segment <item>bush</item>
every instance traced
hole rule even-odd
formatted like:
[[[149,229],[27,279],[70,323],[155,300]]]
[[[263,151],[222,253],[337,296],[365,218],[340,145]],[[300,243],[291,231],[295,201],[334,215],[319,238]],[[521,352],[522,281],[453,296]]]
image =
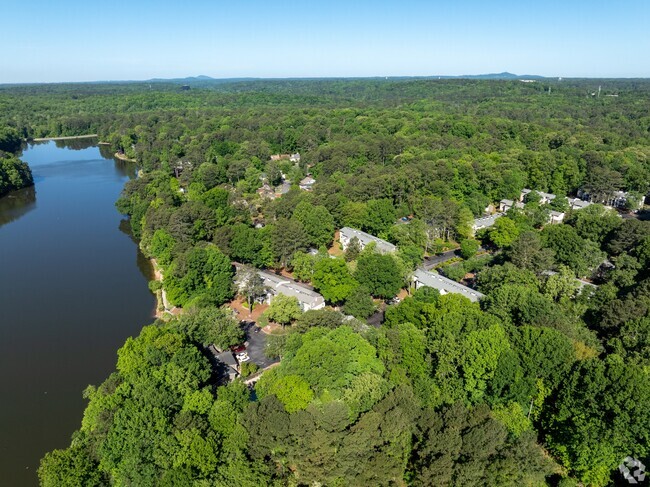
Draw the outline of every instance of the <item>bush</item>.
[[[480,243],[476,240],[472,239],[466,239],[461,242],[460,249],[461,256],[465,259],[469,259],[475,255],[480,247]]]
[[[259,370],[259,366],[256,363],[248,361],[249,362],[243,362],[240,366],[240,374],[242,378],[246,378],[254,374]]]

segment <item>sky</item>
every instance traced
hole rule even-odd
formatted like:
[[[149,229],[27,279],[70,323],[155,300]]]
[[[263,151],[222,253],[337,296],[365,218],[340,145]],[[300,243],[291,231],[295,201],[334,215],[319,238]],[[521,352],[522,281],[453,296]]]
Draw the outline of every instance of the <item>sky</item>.
[[[241,0],[174,0],[113,0],[106,2],[71,0],[0,0],[0,47],[0,83],[114,80],[138,80],[206,75],[218,78],[247,77],[343,77],[460,75],[504,72],[569,77],[650,77],[650,0],[545,0],[528,1],[500,0],[346,0],[313,1]]]

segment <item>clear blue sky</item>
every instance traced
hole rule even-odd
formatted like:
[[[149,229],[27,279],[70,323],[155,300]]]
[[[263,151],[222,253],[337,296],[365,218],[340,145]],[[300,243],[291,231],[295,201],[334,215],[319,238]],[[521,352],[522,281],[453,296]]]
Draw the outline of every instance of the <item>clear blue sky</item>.
[[[182,77],[201,74],[217,77],[287,77],[445,75],[503,72],[571,77],[650,77],[650,0],[545,0],[427,0],[332,0],[328,1],[222,0],[151,1],[141,0],[99,2],[75,0],[1,0],[0,55],[0,83],[143,79],[158,77]]]

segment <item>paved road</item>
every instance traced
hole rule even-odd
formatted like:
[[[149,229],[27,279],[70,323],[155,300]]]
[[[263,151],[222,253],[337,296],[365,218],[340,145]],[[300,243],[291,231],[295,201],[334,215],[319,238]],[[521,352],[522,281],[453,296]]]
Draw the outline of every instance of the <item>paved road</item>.
[[[265,348],[268,335],[261,331],[255,333],[256,324],[252,326],[242,326],[246,331],[247,352],[252,362],[256,363],[261,368],[265,368],[279,361],[279,359],[269,359],[264,353]]]
[[[456,250],[451,250],[441,254],[425,258],[423,263],[421,267],[426,270],[428,270],[435,266],[459,256],[456,254]]]

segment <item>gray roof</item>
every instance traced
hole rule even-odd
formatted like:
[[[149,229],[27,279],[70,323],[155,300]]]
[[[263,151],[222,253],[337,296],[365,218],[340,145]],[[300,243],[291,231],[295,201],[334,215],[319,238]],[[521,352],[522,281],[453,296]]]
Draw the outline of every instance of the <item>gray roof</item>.
[[[504,213],[496,213],[491,215],[481,217],[474,220],[473,227],[476,230],[484,228],[490,227],[494,224],[497,219],[504,215]]]
[[[533,190],[536,192],[543,198],[544,198],[550,201],[556,198],[556,194],[546,193],[541,191]],[[529,189],[525,188],[521,191],[522,195],[526,195],[534,191]]]
[[[592,204],[591,202],[579,199],[580,198],[571,198],[567,200],[569,204],[572,209],[581,209],[586,207]]]
[[[298,301],[306,305],[311,308],[324,306],[324,298],[318,293],[306,286],[291,280],[283,276],[264,271],[259,271],[259,275],[263,280],[265,285],[275,294],[281,293],[287,296],[297,297]]]
[[[519,201],[516,202],[512,200],[507,199],[503,199],[499,202],[502,204],[509,207],[524,208],[524,203],[518,202]]]
[[[419,282],[421,285],[437,289],[446,293],[451,293],[460,294],[475,302],[486,296],[479,292],[445,277],[439,274],[417,269],[414,273],[413,280]]]
[[[362,247],[364,247],[371,242],[375,242],[376,244],[377,251],[385,253],[391,253],[397,250],[396,246],[384,240],[359,230],[348,227],[344,227],[340,229],[340,235],[350,240],[355,237],[358,239]]]

